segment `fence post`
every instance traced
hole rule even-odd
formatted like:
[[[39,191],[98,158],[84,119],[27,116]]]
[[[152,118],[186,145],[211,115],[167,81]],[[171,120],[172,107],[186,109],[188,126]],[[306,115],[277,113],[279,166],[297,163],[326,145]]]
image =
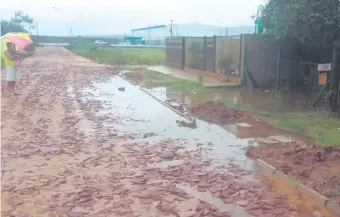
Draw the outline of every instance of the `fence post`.
[[[186,42],[185,37],[182,37],[182,71],[185,67],[185,46],[186,48],[185,44],[185,40]]]
[[[165,39],[165,43],[166,57],[166,65],[168,68],[170,64],[169,63],[169,47],[168,38]]]
[[[245,44],[245,35],[243,34],[241,35],[240,44],[240,73],[241,81],[241,85],[244,85],[244,78],[245,62],[246,55],[245,51],[246,53]]]
[[[281,44],[279,43],[278,51],[277,60],[277,64],[276,79],[276,92],[280,91],[279,90],[280,73],[280,64],[281,48]]]
[[[206,53],[207,45],[206,41],[207,37],[205,35],[203,39],[204,40],[203,43],[203,61],[204,59],[203,64],[203,71],[206,71],[206,55],[207,57]]]
[[[216,70],[216,58],[217,54],[216,56],[217,51],[217,47],[216,43],[217,43],[216,39],[216,35],[214,35],[213,38],[213,47],[214,45],[213,51],[214,49],[213,61],[214,65],[213,63],[213,71],[215,74]]]

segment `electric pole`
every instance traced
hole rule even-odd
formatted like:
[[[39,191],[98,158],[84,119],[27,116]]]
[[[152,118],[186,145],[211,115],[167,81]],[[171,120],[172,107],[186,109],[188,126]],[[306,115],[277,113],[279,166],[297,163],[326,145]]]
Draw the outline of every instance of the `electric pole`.
[[[70,31],[69,36],[70,34],[69,38],[70,36],[70,40],[73,36],[73,29],[71,27]]]
[[[171,22],[170,27],[170,32],[172,38],[173,35],[173,21],[175,20],[170,20],[170,24]]]
[[[35,23],[36,33],[37,37],[39,34],[39,28],[37,20]]]

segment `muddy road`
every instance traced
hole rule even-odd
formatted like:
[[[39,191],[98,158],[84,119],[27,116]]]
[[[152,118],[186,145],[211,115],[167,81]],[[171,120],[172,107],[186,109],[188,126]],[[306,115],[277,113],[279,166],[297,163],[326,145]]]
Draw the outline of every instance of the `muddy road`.
[[[64,48],[38,48],[36,56],[25,61],[20,69],[22,76],[21,95],[13,97],[2,97],[1,126],[2,132],[1,175],[2,183],[1,216],[34,217],[44,216],[53,217],[78,217],[141,216],[145,217],[174,216],[186,217],[215,216],[230,216],[234,217],[263,216],[271,217],[286,216],[332,216],[319,204],[276,180],[268,179],[255,168],[252,161],[245,156],[245,148],[250,140],[240,139],[216,125],[206,123],[198,120],[198,127],[194,129],[178,126],[175,120],[183,120],[178,115],[152,98],[147,94],[116,75],[115,71],[108,66],[97,64],[71,53]],[[119,91],[118,87],[125,87],[125,91]]]

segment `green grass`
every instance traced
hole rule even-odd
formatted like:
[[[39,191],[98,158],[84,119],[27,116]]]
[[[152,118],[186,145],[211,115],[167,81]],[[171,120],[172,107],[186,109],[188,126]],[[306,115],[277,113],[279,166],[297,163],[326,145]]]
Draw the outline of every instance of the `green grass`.
[[[330,145],[340,145],[340,119],[336,117],[332,117],[325,113],[316,113],[318,112],[313,113],[309,112],[310,113],[296,113],[282,114],[277,117],[278,121],[278,125],[291,130],[304,133],[309,136],[318,140],[322,143]]]
[[[75,53],[90,59],[96,62],[109,64],[116,65],[157,65],[165,63],[165,50],[162,48],[129,48],[107,47],[101,47],[81,45],[71,45],[66,47],[66,48]]]
[[[207,88],[197,81],[190,81],[183,79],[178,78],[168,75],[153,71],[148,71],[145,76],[144,79],[143,86],[151,88],[154,87],[166,87],[171,91],[191,91],[195,90],[195,91],[199,90],[203,90],[207,89]]]
[[[184,79],[173,77],[175,76],[168,75],[154,71],[150,70],[148,70],[144,78],[143,86],[151,88],[154,87],[166,87],[168,90],[173,91],[179,91],[177,92],[183,91],[187,92],[191,91],[200,92],[205,92],[223,89],[237,89],[237,87],[227,87],[223,86],[219,87],[205,87],[202,83],[198,77],[197,81],[192,81]]]
[[[225,106],[232,107],[245,111],[253,112],[259,114],[262,119],[266,120],[270,120],[276,122],[276,125],[280,127],[304,134],[324,144],[331,145],[340,145],[340,119],[336,117],[331,116],[326,112],[308,112],[304,113],[298,112],[291,112],[287,113],[283,112],[270,112],[254,108],[249,105],[245,104],[235,104],[232,102],[224,102]]]
[[[323,143],[329,145],[340,145],[340,122],[340,118],[332,117],[326,112],[308,112],[304,113],[298,112],[271,112],[255,108],[247,104],[238,104],[231,101],[220,101],[228,107],[231,107],[246,111],[257,113],[262,119],[276,122],[277,126],[292,130],[292,131],[299,132]],[[217,89],[231,89],[231,87],[207,88],[198,81],[190,81],[152,71],[148,71],[145,76],[143,86],[150,87],[167,87],[169,91],[187,92],[194,91],[198,92],[202,91],[203,92],[214,91]],[[280,100],[280,94],[273,96],[275,99]]]

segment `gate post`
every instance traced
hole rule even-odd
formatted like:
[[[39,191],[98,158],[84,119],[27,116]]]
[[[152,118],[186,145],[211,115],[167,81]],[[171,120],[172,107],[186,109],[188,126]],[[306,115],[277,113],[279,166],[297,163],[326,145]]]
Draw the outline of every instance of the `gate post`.
[[[214,35],[213,38],[213,48],[214,52],[213,57],[213,64],[214,62],[213,67],[213,71],[215,74],[216,70],[216,54],[217,50],[216,39],[216,35]]]
[[[182,37],[182,48],[181,46],[182,50],[182,59],[181,57],[182,61],[182,68],[181,66],[182,70],[185,68],[185,37]]]
[[[206,57],[207,55],[206,56],[207,46],[207,40],[206,42],[207,38],[208,37],[204,36],[203,41],[203,71],[206,71]]]
[[[165,46],[166,54],[166,66],[169,67],[169,47],[168,38],[166,38],[165,40],[165,44],[166,48]]]
[[[244,84],[245,75],[244,75],[246,64],[246,57],[245,40],[245,35],[243,34],[241,35],[240,46],[240,70],[241,82],[241,86],[245,85]]]

